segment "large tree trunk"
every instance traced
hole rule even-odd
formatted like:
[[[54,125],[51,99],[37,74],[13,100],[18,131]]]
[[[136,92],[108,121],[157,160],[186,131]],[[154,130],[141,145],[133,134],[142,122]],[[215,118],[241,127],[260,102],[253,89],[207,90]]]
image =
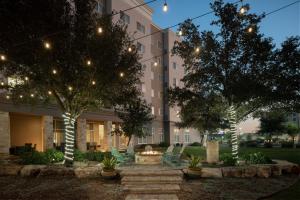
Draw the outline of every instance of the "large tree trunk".
[[[238,159],[238,137],[236,129],[236,111],[233,105],[232,104],[229,108],[229,115],[230,131],[231,135],[232,149],[232,154],[233,158]]]
[[[127,148],[129,146],[132,136],[131,135],[128,137]]]
[[[69,112],[65,112],[62,116],[63,116],[65,128],[65,149],[64,162],[66,166],[71,166],[73,165],[74,155],[75,137],[75,127],[76,117],[70,113]]]

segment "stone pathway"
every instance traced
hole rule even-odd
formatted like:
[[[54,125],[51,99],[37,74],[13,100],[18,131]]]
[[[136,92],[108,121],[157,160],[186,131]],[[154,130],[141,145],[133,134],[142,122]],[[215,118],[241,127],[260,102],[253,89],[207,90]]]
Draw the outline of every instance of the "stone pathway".
[[[169,168],[165,168],[160,166],[135,166],[135,167],[124,169],[122,169],[121,175],[122,179],[121,181],[123,188],[124,193],[125,191],[125,200],[179,200],[177,195],[181,188],[180,186],[183,180],[182,176],[184,176],[180,170],[173,170]]]

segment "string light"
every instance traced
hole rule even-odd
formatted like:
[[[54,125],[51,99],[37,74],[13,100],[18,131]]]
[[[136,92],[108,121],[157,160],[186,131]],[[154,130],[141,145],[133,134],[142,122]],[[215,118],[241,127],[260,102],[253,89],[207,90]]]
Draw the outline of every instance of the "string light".
[[[51,44],[48,42],[44,42],[44,46],[46,49],[50,49],[51,48]]]
[[[36,96],[33,94],[29,95],[33,98]]]
[[[103,31],[102,27],[98,27],[98,29],[97,29],[99,34],[101,34]]]
[[[71,114],[67,112],[62,115],[62,116],[64,120],[65,130],[65,143],[66,141],[65,153],[64,157],[66,160],[73,161],[74,157],[74,146],[75,138],[74,134],[75,124],[75,120],[71,115]]]
[[[25,77],[25,80],[28,81],[30,79],[27,77]]]
[[[158,66],[158,63],[156,62],[154,62],[154,66]]]
[[[2,80],[1,85],[2,86],[6,85],[5,84]]]
[[[124,73],[122,71],[120,74],[120,77],[124,77]]]
[[[200,52],[200,48],[198,46],[195,51],[197,52],[195,53],[199,53]]]
[[[96,81],[92,81],[92,85],[96,85]]]
[[[57,70],[55,69],[53,69],[52,72],[52,74],[55,74],[53,75],[57,74]]]
[[[52,91],[48,91],[48,95],[52,95]]]
[[[3,62],[4,61],[6,60],[6,56],[5,55],[1,55],[0,58]]]
[[[244,14],[247,10],[243,5],[240,9],[240,14]]]
[[[128,49],[128,52],[132,52],[132,48],[130,46]]]
[[[23,96],[24,95],[19,95],[19,99],[20,97],[22,100]]]
[[[253,32],[253,28],[251,27],[249,27],[247,31],[249,32],[247,33],[252,33]]]
[[[87,65],[90,66],[91,64],[91,60],[87,60]]]
[[[73,89],[73,87],[69,86],[68,89],[70,91],[74,90]]]
[[[168,6],[166,0],[163,6],[163,11],[166,12],[168,11]]]
[[[180,36],[184,35],[183,34],[181,30],[178,32],[179,37]]]
[[[10,96],[8,95],[6,95],[6,99],[10,99]]]

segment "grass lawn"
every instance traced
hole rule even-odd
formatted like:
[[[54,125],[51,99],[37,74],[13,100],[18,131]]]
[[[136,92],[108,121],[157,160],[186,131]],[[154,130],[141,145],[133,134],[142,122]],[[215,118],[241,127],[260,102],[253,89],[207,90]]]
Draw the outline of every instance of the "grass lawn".
[[[241,147],[239,150],[239,154],[242,155],[246,153],[248,153],[261,152],[272,159],[276,159],[285,160],[295,163],[300,164],[300,148],[295,149],[289,148],[249,148]],[[199,156],[203,158],[207,157],[206,156],[206,153],[205,148],[201,147],[193,147],[189,146],[188,148],[187,146],[184,153],[191,155]],[[229,153],[231,152],[231,148],[227,147],[225,148],[221,148],[220,150],[220,154],[225,153]]]
[[[294,200],[299,199],[300,195],[300,181],[298,181],[298,182],[286,190],[283,191],[271,197],[270,200],[272,199],[273,200]]]

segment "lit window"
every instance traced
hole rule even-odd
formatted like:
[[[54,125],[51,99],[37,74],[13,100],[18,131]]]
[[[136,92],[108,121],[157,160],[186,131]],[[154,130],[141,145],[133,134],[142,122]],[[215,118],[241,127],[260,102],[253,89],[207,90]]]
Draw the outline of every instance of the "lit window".
[[[143,33],[145,34],[145,26],[138,22],[137,23],[137,30],[138,30]]]
[[[145,84],[143,84],[141,85],[142,89],[142,92],[145,93],[146,92],[146,88]]]
[[[189,133],[185,133],[184,138],[184,142],[186,143],[190,143],[190,134]]]
[[[151,96],[154,97],[155,96],[154,93],[154,89],[151,89]]]
[[[64,133],[64,124],[63,120],[57,119],[53,119],[53,142],[55,146],[61,146],[62,143],[64,143],[64,138],[65,140]]]
[[[161,108],[159,108],[158,111],[158,115],[161,115]]]
[[[96,3],[96,11],[98,14],[102,14],[104,10],[104,4],[103,0],[98,0]]]
[[[138,144],[147,144],[147,137],[139,137],[138,140]]]
[[[154,80],[154,72],[151,71],[151,79]]]
[[[130,24],[130,16],[124,13],[125,12],[120,12],[120,19],[126,24]]]
[[[177,128],[175,128],[174,131],[174,141],[175,143],[179,143],[180,141],[179,133],[179,129]]]
[[[152,115],[155,115],[155,109],[152,105],[151,110]]]
[[[151,134],[154,135],[155,135],[155,127],[152,127]]]

